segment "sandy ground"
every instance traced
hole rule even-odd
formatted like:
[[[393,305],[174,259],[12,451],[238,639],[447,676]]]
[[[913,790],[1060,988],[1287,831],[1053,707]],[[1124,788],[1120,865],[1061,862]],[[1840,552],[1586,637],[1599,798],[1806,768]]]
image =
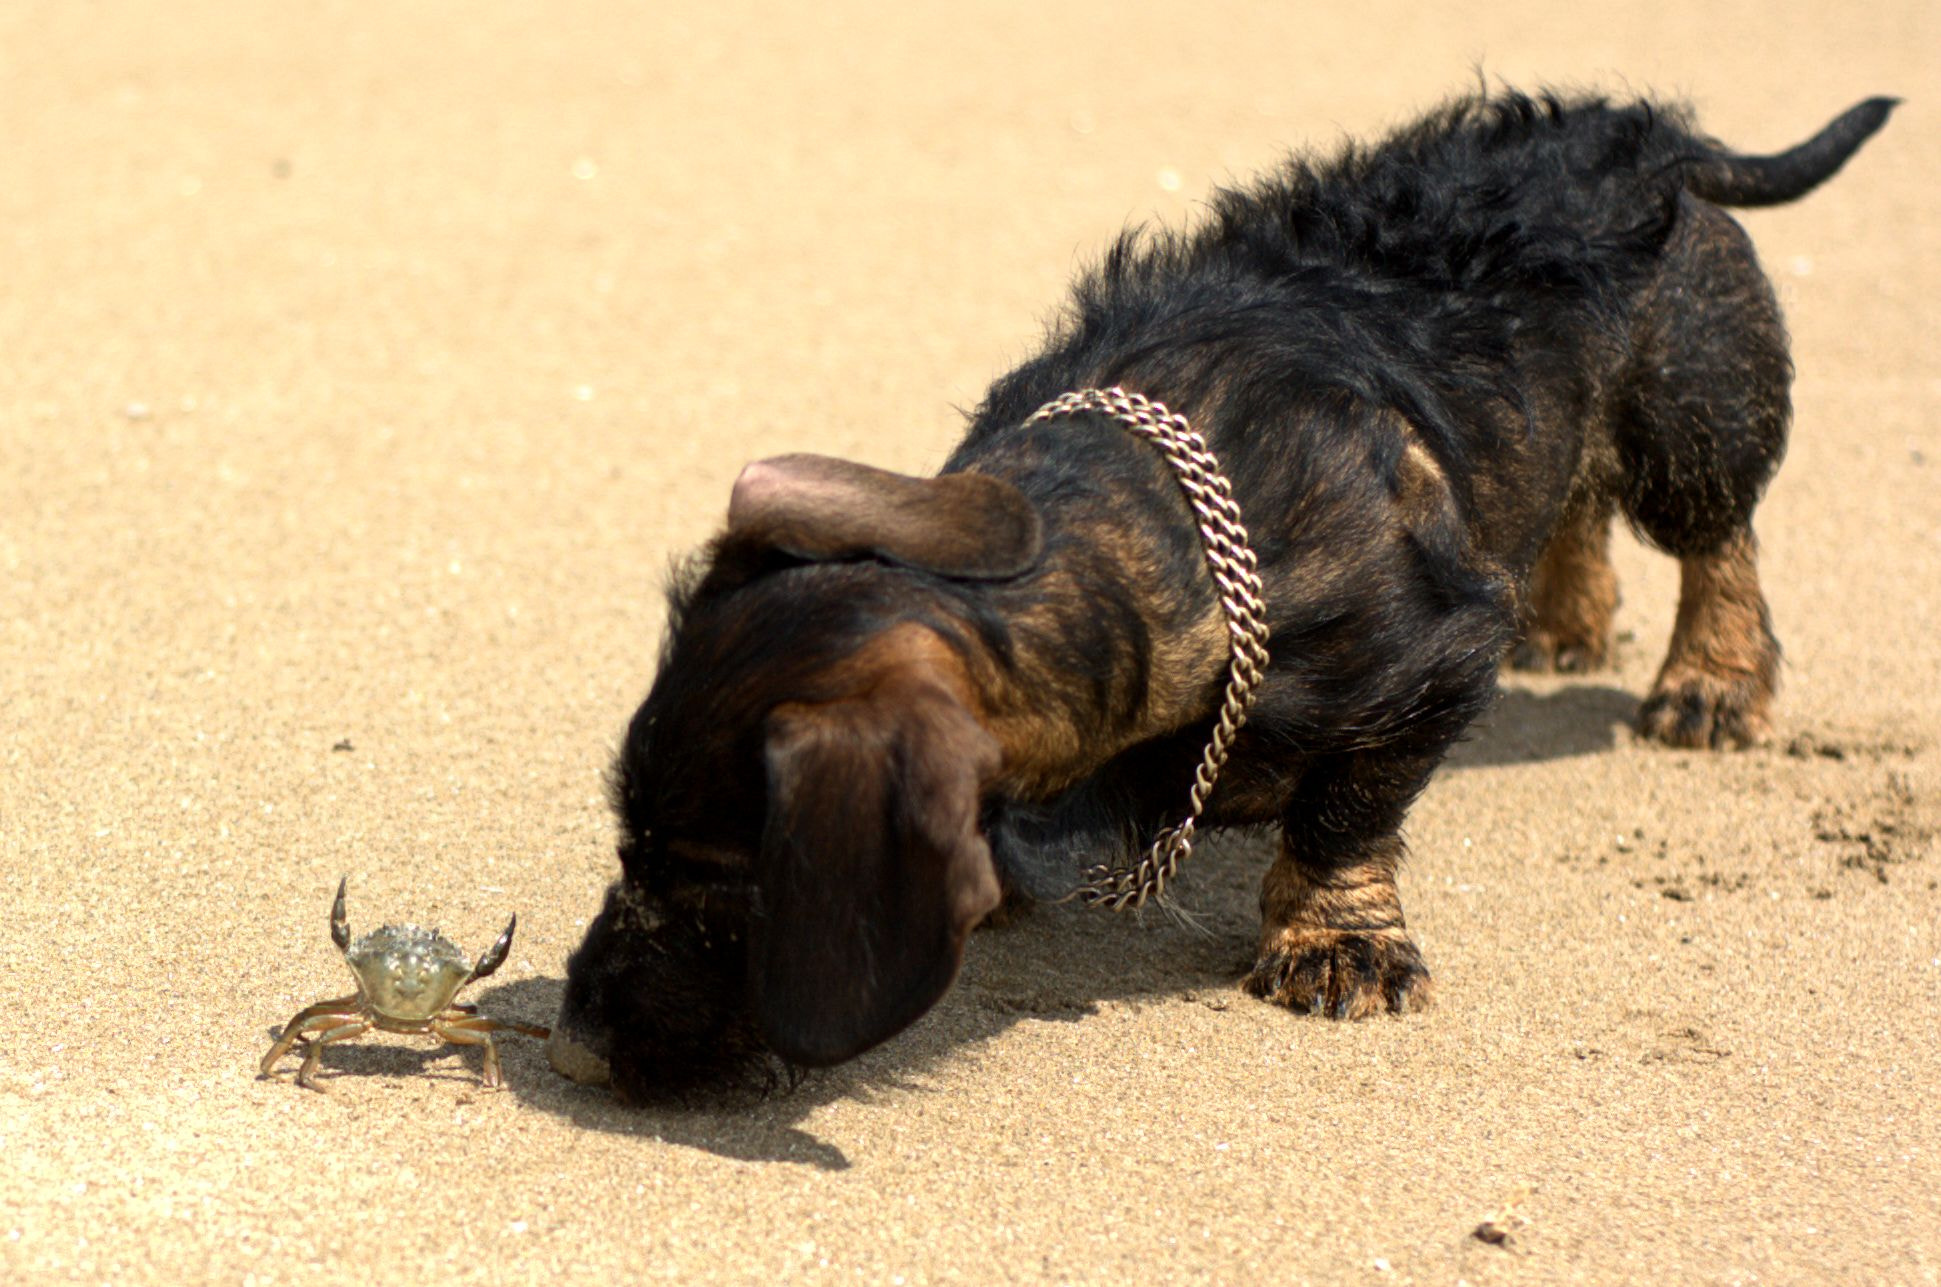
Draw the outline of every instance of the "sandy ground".
[[[10,1283],[616,1281],[1935,1282],[1941,1274],[1941,808],[1941,369],[1935,354],[1941,9],[1924,0],[1854,6],[1691,3],[1293,6],[538,4],[99,5],[13,0],[0,16],[0,1280]],[[934,469],[987,381],[1027,353],[1074,267],[1128,220],[1187,218],[1210,184],[1267,165],[1284,146],[1376,131],[1474,79],[1473,75],[1689,94],[1712,130],[1751,150],[1789,145],[1868,93],[1912,100],[1844,175],[1799,206],[1746,216],[1791,315],[1799,371],[1794,449],[1760,516],[1768,586],[1788,662],[1775,746],[1723,757],[1639,746],[1624,725],[1671,628],[1675,567],[1627,542],[1620,665],[1586,682],[1518,681],[1416,810],[1404,896],[1442,997],[1429,1016],[1334,1027],[1255,1004],[1234,987],[1251,946],[1260,845],[1231,842],[1198,860],[1181,893],[1206,930],[1055,908],[979,936],[955,993],[906,1037],[796,1092],[753,1105],[634,1112],[553,1077],[534,1042],[511,1043],[508,1094],[480,1093],[477,1055],[398,1037],[332,1050],[328,1096],[255,1075],[275,1026],[347,982],[325,927],[331,888],[350,872],[353,925],[431,920],[477,951],[516,907],[521,937],[480,998],[491,1012],[548,1022],[569,953],[614,869],[601,774],[654,661],[664,566],[707,535],[744,460],[798,448]]]

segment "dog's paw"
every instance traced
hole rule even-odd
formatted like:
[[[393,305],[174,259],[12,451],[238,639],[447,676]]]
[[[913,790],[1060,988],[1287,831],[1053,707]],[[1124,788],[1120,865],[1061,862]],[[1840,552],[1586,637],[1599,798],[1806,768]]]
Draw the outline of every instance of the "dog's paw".
[[[1771,695],[1769,686],[1754,677],[1727,680],[1696,670],[1664,675],[1640,707],[1637,728],[1641,736],[1675,747],[1720,749],[1749,747],[1766,743],[1771,733],[1766,711]]]
[[[1243,985],[1250,994],[1307,1013],[1341,1019],[1362,1019],[1385,1009],[1399,1014],[1426,1009],[1432,998],[1432,981],[1418,950],[1404,932],[1386,931],[1373,933],[1289,928],[1272,935]]]
[[[1533,630],[1515,646],[1510,656],[1510,667],[1518,671],[1542,673],[1585,673],[1606,667],[1610,656],[1610,641],[1605,638],[1572,639],[1544,630]]]

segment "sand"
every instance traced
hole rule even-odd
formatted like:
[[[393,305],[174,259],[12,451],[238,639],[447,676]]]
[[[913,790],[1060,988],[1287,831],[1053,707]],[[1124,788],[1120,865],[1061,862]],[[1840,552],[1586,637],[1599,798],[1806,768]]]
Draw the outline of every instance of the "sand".
[[[1941,644],[1941,367],[1935,355],[1941,11],[1929,2],[1446,6],[459,3],[7,5],[0,22],[0,1282],[42,1284],[559,1281],[1934,1282],[1941,1276]],[[1799,371],[1793,452],[1759,515],[1767,585],[1788,658],[1774,746],[1741,754],[1676,753],[1635,743],[1625,720],[1652,677],[1673,618],[1675,566],[1626,540],[1618,667],[1585,680],[1518,680],[1414,812],[1404,901],[1441,991],[1432,1014],[1336,1027],[1256,1004],[1234,986],[1251,950],[1261,842],[1233,840],[1197,857],[1180,891],[1203,928],[1054,908],[978,936],[956,991],[915,1030],[864,1058],[769,1101],[634,1112],[552,1075],[536,1042],[508,1042],[506,1094],[478,1090],[478,1054],[396,1036],[331,1050],[327,1096],[255,1072],[278,1024],[349,982],[326,932],[330,892],[348,872],[352,926],[432,921],[474,952],[517,910],[513,957],[473,998],[502,1015],[548,1022],[570,952],[615,868],[601,777],[655,659],[666,564],[710,534],[741,463],[786,449],[841,453],[911,472],[937,466],[986,382],[1028,353],[1073,270],[1127,221],[1187,219],[1211,184],[1260,169],[1289,145],[1371,133],[1472,82],[1473,77],[1689,94],[1711,130],[1749,150],[1790,145],[1866,94],[1911,101],[1842,176],[1799,206],[1745,215],[1790,314]]]

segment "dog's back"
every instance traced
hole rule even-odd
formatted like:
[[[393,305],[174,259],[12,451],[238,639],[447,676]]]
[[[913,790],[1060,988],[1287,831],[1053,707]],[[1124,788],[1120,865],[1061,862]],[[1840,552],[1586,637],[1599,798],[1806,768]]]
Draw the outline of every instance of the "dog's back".
[[[1333,394],[1392,403],[1447,469],[1466,476],[1471,460],[1530,430],[1526,362],[1542,347],[1582,357],[1586,346],[1626,331],[1642,294],[1656,280],[1692,197],[1720,204],[1764,204],[1793,199],[1832,175],[1885,120],[1895,100],[1874,98],[1851,109],[1806,143],[1776,157],[1741,157],[1697,132],[1681,107],[1509,94],[1458,100],[1375,145],[1346,148],[1330,159],[1297,158],[1252,186],[1217,192],[1208,223],[1188,233],[1129,231],[1076,289],[1073,312],[1046,352],[994,386],[964,445],[972,452],[986,436],[1010,434],[1032,410],[1070,386],[1120,384],[1135,376],[1190,404],[1237,370],[1297,399]],[[1226,454],[1246,456],[1247,443],[1235,440]]]

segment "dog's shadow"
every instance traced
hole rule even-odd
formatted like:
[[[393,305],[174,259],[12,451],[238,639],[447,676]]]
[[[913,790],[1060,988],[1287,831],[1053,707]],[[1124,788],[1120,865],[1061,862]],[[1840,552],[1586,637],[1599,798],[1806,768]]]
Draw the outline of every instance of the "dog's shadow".
[[[686,1103],[625,1106],[603,1088],[577,1086],[552,1073],[536,1041],[503,1041],[507,1087],[525,1103],[565,1117],[577,1126],[689,1147],[736,1160],[793,1163],[830,1171],[851,1165],[840,1148],[804,1129],[800,1123],[826,1105],[883,1095],[929,1093],[926,1074],[1023,1022],[1077,1022],[1109,1005],[1178,996],[1193,988],[1231,988],[1252,960],[1258,878],[1267,856],[1262,838],[1230,834],[1208,841],[1190,879],[1182,879],[1180,900],[1192,921],[1157,909],[1117,916],[1075,905],[1036,905],[973,935],[963,973],[943,1001],[906,1033],[850,1062],[808,1074],[797,1086],[780,1085],[770,1093],[730,1092],[698,1096]],[[483,989],[472,998],[486,1015],[549,1024],[563,993],[563,979],[535,978]],[[376,1051],[369,1071],[391,1072],[402,1066]]]
[[[1507,677],[1494,706],[1473,725],[1467,738],[1453,749],[1444,765],[1451,770],[1506,766],[1577,757],[1611,750],[1626,736],[1637,711],[1638,697],[1626,691],[1596,684],[1570,684],[1545,693],[1517,685]]]
[[[508,1086],[521,1100],[587,1128],[689,1147],[737,1160],[791,1163],[836,1171],[851,1165],[843,1151],[800,1125],[823,1106],[893,1093],[927,1093],[926,1074],[1024,1022],[1078,1022],[1107,1006],[1177,998],[1191,989],[1230,990],[1252,962],[1258,918],[1257,882],[1273,856],[1271,837],[1236,832],[1210,838],[1176,889],[1191,920],[1157,909],[1117,916],[1074,905],[1039,905],[973,936],[962,977],[938,1006],[906,1033],[854,1060],[764,1095],[724,1092],[670,1105],[624,1106],[603,1088],[577,1086],[552,1073],[537,1042],[508,1039],[503,1043]],[[1543,693],[1511,686],[1449,762],[1453,770],[1591,755],[1615,746],[1635,709],[1635,696],[1612,688],[1578,685]],[[559,1006],[564,980],[539,978],[502,983],[472,997],[488,1015],[547,1025]],[[407,1072],[412,1052],[392,1048],[345,1059],[344,1071]],[[422,1055],[420,1067],[439,1056],[433,1050]]]

